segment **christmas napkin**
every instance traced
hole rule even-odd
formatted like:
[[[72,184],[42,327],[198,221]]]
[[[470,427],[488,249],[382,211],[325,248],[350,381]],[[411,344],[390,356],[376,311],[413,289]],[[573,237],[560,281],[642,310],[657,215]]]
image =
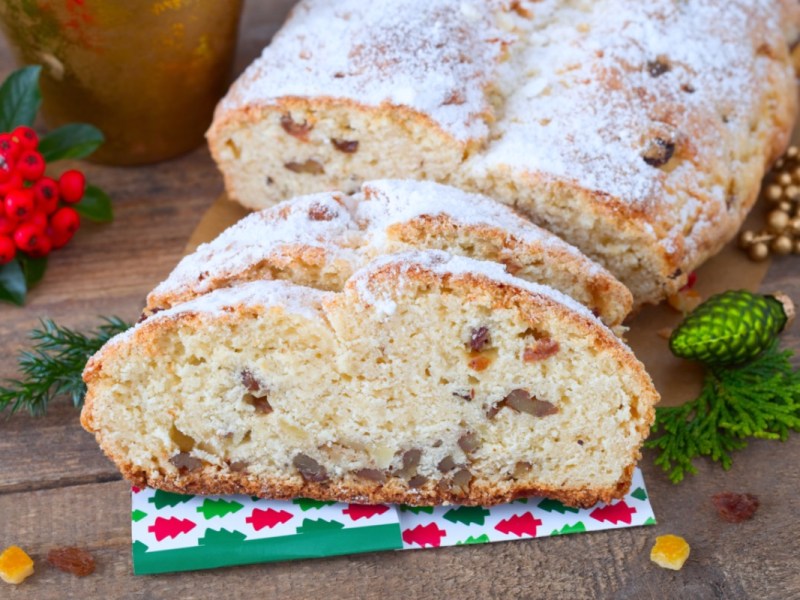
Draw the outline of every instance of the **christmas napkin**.
[[[149,574],[202,569],[244,564],[310,558],[386,550],[414,549],[506,541],[653,524],[655,520],[641,473],[637,468],[629,493],[623,499],[608,505],[600,504],[588,509],[571,508],[553,500],[538,498],[520,499],[509,504],[485,508],[464,506],[412,507],[401,505],[358,505],[310,500],[274,501],[245,496],[193,496],[173,494],[158,490],[132,488],[132,532],[134,573]]]

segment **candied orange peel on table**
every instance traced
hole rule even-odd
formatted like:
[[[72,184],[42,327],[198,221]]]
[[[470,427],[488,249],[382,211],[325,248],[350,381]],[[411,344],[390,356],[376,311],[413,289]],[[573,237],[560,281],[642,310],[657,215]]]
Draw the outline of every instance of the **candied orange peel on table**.
[[[18,584],[34,573],[34,562],[26,552],[19,547],[14,545],[7,548],[0,555],[0,578],[7,583]]]
[[[671,535],[657,536],[655,544],[651,550],[650,559],[663,568],[675,570],[680,570],[690,554],[690,546],[681,536]]]

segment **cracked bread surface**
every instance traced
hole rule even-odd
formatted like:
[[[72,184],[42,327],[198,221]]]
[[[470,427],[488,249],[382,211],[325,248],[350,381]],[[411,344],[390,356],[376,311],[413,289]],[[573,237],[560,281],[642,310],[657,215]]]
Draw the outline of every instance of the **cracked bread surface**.
[[[797,40],[800,6],[787,0],[707,0],[632,2],[620,0],[537,1],[404,0],[388,4],[338,0],[304,0],[260,57],[242,76],[220,104],[208,136],[211,150],[225,177],[228,194],[250,208],[263,208],[291,196],[329,189],[355,191],[364,180],[383,178],[433,179],[486,194],[514,206],[609,268],[633,293],[636,304],[656,302],[683,286],[689,273],[732,237],[755,200],[762,175],[787,144],[796,111],[796,89],[789,48]]]
[[[418,505],[449,503],[490,505],[529,495],[544,495],[581,507],[623,496],[659,399],[650,379],[628,348],[585,308],[555,290],[507,275],[499,265],[432,250],[382,257],[352,276],[340,292],[321,291],[281,281],[256,281],[214,291],[154,315],[108,343],[88,362],[84,375],[88,390],[81,422],[131,482],[184,493],[226,494],[243,493],[272,498],[306,497],[362,503],[397,502]]]
[[[630,292],[604,268],[584,256],[580,251],[522,217],[508,207],[484,197],[432,182],[408,180],[388,180],[365,183],[355,195],[327,192],[288,200],[260,213],[251,214],[182,260],[169,276],[148,297],[146,315],[170,307],[215,289],[260,279],[283,279],[316,288],[338,291],[355,271],[378,256],[416,249],[435,249],[504,264],[509,272],[525,280],[544,283],[563,292],[587,306],[608,325],[622,332],[620,326],[633,305]]]

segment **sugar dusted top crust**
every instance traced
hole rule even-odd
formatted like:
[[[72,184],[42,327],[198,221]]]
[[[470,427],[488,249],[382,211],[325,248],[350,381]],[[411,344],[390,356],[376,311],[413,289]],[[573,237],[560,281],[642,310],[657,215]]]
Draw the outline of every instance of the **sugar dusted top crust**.
[[[249,215],[225,231],[213,241],[200,245],[194,253],[183,258],[167,279],[152,291],[151,299],[191,288],[200,294],[215,288],[215,277],[243,272],[249,267],[281,255],[284,247],[299,246],[323,250],[328,261],[342,260],[356,268],[367,260],[367,256],[385,252],[388,243],[387,229],[394,224],[404,223],[423,216],[445,215],[458,224],[498,228],[520,241],[569,256],[589,276],[604,276],[613,279],[609,273],[572,246],[514,213],[511,209],[484,196],[467,193],[456,188],[431,182],[407,180],[384,180],[365,183],[359,193],[350,197],[335,193],[320,193],[288,200],[271,208]],[[288,261],[294,256],[291,252],[286,254]]]
[[[665,254],[687,265],[719,241],[712,229],[731,230],[752,201],[753,174],[780,151],[782,133],[790,129],[795,103],[794,75],[787,48],[798,28],[800,6],[786,0],[651,0],[643,3],[626,0],[486,0],[399,0],[392,2],[362,2],[358,0],[303,0],[270,46],[235,85],[220,107],[215,121],[221,122],[243,108],[280,104],[282,98],[331,99],[375,107],[407,108],[429,119],[456,140],[477,140],[452,178],[455,184],[491,190],[491,178],[506,172],[523,185],[558,184],[584,191],[591,202],[617,214]],[[672,156],[665,165],[654,166],[643,159],[654,148]]]
[[[361,0],[312,0],[297,4],[287,22],[258,60],[250,66],[222,103],[218,115],[247,106],[271,103],[282,97],[303,97],[320,96],[351,99],[360,104],[371,106],[406,106],[427,115],[458,140],[486,137],[488,131],[485,116],[491,109],[484,92],[488,76],[501,55],[506,34],[495,26],[483,7],[484,0],[411,0],[384,2],[365,2]],[[488,1],[499,6],[498,0]]]
[[[477,260],[436,250],[423,250],[406,252],[378,257],[365,267],[354,273],[347,285],[357,290],[360,296],[370,304],[380,307],[387,305],[387,299],[380,295],[376,295],[370,288],[370,281],[375,272],[387,267],[396,266],[401,274],[417,268],[422,268],[440,276],[445,275],[470,275],[484,278],[495,284],[505,284],[547,298],[582,316],[605,330],[616,339],[613,333],[587,308],[572,298],[548,286],[527,281],[509,274],[503,265],[494,262]]]

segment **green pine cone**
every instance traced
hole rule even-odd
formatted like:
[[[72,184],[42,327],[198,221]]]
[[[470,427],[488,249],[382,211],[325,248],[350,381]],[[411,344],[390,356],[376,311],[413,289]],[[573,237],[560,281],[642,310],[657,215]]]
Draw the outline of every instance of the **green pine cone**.
[[[743,290],[736,291],[732,290],[711,297],[691,312],[673,332],[669,341],[671,351],[678,357],[702,362],[709,365],[722,366],[738,364],[754,358],[769,347],[777,334],[785,327],[793,311],[789,298],[760,295]]]

